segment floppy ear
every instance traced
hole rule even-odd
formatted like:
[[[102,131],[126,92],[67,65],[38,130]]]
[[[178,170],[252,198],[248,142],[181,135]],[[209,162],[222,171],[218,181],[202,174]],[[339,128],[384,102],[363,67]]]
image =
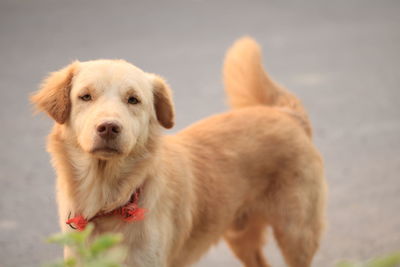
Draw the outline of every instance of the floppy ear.
[[[78,62],[76,61],[64,68],[56,72],[51,73],[43,82],[38,92],[31,96],[31,102],[35,104],[37,110],[45,112],[57,122],[61,124],[65,123],[68,118],[70,112],[71,106],[70,95],[71,85],[72,79],[75,73],[77,68]]]
[[[160,124],[165,128],[169,129],[174,126],[174,108],[172,100],[172,93],[169,87],[165,81],[160,77],[156,75],[152,75],[154,76],[153,85],[154,105],[157,118]]]

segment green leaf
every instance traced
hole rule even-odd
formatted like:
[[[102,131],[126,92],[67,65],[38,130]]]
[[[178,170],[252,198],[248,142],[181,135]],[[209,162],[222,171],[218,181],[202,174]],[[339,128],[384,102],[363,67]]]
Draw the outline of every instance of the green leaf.
[[[94,240],[89,237],[93,230],[93,225],[89,224],[85,230],[80,232],[76,231],[54,235],[47,240],[50,242],[66,246],[75,252],[76,257],[67,259],[64,261],[47,266],[50,267],[74,267],[78,266],[87,267],[123,267],[122,263],[127,254],[125,249],[117,246],[123,238],[121,234],[107,234],[101,235]]]
[[[395,267],[400,266],[400,252],[395,253],[391,254],[390,255],[374,259],[368,262],[366,266],[369,267]]]
[[[53,235],[49,238],[46,240],[51,243],[55,243],[63,245],[72,246],[82,245],[91,233],[93,230],[93,226],[92,224],[88,224],[85,230],[80,232],[79,231],[75,231],[66,233],[60,233]]]
[[[106,259],[99,259],[97,260],[96,260],[86,264],[85,267],[122,267],[122,265],[114,261],[110,261]]]
[[[58,262],[51,264],[45,266],[47,267],[75,267],[77,263],[76,261],[77,260],[73,258],[69,258],[63,261]]]
[[[60,244],[63,245],[71,245],[69,244],[73,243],[71,238],[67,235],[63,233],[59,233],[51,236],[47,239],[47,242]]]
[[[359,264],[353,263],[355,262],[346,261],[342,261],[338,263],[337,262],[336,267],[359,267]]]

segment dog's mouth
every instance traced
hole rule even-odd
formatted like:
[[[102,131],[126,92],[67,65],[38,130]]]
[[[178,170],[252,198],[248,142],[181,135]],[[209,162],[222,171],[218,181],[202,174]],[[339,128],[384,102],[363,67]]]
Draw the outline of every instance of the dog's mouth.
[[[92,148],[91,153],[95,154],[96,153],[105,153],[114,154],[118,154],[122,153],[117,149],[112,147],[97,147],[93,149]]]
[[[109,158],[117,156],[122,154],[122,151],[114,146],[108,145],[100,145],[102,146],[97,146],[93,147],[90,151],[91,154],[97,157],[104,158]]]
[[[104,140],[100,138],[96,138],[94,142],[92,147],[89,152],[93,155],[96,156],[109,158],[117,155],[122,154],[122,152],[119,143],[115,140]]]
[[[115,148],[111,147],[96,147],[90,151],[91,155],[93,155],[93,157],[101,159],[106,160],[112,159],[116,157],[118,157],[123,154],[122,153],[121,151]]]

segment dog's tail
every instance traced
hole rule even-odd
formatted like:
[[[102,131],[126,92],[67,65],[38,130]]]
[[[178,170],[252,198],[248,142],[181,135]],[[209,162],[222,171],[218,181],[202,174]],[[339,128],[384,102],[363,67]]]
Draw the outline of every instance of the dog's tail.
[[[271,79],[262,66],[261,57],[261,50],[256,41],[248,37],[243,37],[234,43],[232,47],[227,52],[225,59],[223,71],[223,77],[226,91],[231,107],[235,109],[238,108],[260,105],[274,106],[293,115],[301,124],[309,136],[311,136],[311,126],[306,112],[302,104],[299,99]]]

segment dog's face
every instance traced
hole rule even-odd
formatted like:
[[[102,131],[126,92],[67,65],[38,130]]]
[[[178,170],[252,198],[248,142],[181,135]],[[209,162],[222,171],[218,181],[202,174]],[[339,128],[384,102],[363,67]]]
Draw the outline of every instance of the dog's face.
[[[32,97],[32,101],[36,104],[39,109],[46,112],[74,136],[76,142],[81,149],[95,157],[106,159],[114,157],[127,155],[133,151],[137,145],[141,145],[146,142],[150,130],[154,123],[158,123],[166,128],[172,128],[174,115],[172,102],[169,89],[163,80],[155,75],[146,73],[123,60],[98,60],[85,62],[75,62],[63,69],[50,75],[44,82],[41,90]]]

